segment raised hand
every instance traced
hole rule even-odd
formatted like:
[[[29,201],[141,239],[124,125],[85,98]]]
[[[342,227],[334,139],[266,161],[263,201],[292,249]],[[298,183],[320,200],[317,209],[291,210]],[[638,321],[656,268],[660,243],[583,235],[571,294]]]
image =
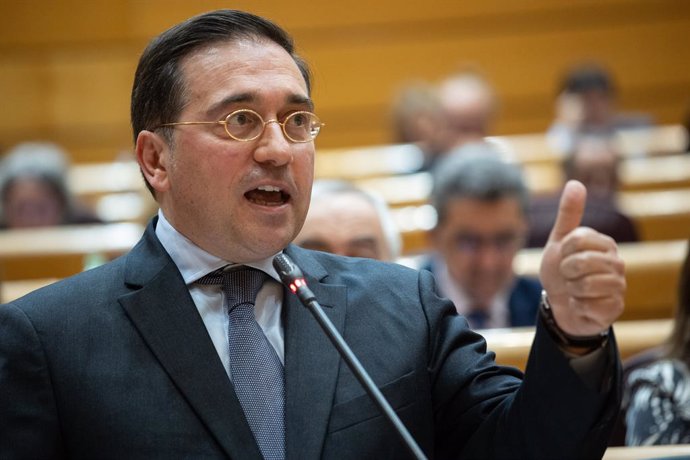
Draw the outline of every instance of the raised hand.
[[[591,336],[606,330],[623,312],[625,287],[624,265],[617,253],[617,246],[613,239],[590,228],[579,226],[584,212],[586,193],[585,187],[577,181],[569,181],[565,186],[560,202],[557,218],[544,251],[540,271],[540,278],[549,298],[557,324],[565,332],[574,336]]]

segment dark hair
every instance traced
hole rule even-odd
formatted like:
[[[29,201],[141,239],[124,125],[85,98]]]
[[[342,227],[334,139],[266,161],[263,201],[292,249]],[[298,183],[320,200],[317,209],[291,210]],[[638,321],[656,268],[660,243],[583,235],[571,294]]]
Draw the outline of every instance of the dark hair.
[[[180,63],[184,58],[200,48],[219,42],[247,39],[267,39],[277,44],[290,54],[303,76],[309,93],[311,89],[311,79],[308,64],[296,54],[292,39],[285,31],[271,21],[249,13],[235,10],[219,10],[198,15],[174,26],[153,39],[145,49],[139,61],[134,80],[131,99],[131,121],[135,143],[140,131],[154,128],[164,123],[174,122],[184,106],[185,84],[180,69]]]
[[[528,214],[529,194],[520,169],[517,165],[508,163],[500,158],[500,153],[490,146],[480,143],[478,144],[467,144],[444,158],[434,170],[433,187],[431,201],[437,213],[439,223],[445,220],[449,202],[454,199],[466,198],[488,202],[494,202],[504,198],[516,198],[524,215]]]
[[[608,72],[600,66],[595,64],[583,64],[568,71],[562,80],[559,89],[559,93],[580,94],[584,93],[588,91],[597,90],[610,95],[615,94],[615,86],[612,78]]]

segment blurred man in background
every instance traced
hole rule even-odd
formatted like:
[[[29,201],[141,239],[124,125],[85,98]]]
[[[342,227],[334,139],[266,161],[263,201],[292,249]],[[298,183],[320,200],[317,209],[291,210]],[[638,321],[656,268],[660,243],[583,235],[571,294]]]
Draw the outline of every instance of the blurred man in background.
[[[451,143],[450,148],[457,148],[467,143],[481,141],[490,134],[497,110],[497,100],[492,86],[480,73],[472,71],[462,71],[449,76],[439,84],[439,98],[449,125],[451,134]]]
[[[619,243],[639,241],[639,236],[633,221],[618,208],[616,198],[619,187],[619,169],[621,157],[613,134],[599,133],[577,135],[572,150],[562,161],[564,180],[578,180],[587,187],[588,192],[582,224],[610,236]],[[527,242],[527,247],[543,247],[548,240],[549,233],[557,214],[560,191],[549,195],[536,197],[530,201],[529,216],[529,236]]]
[[[441,293],[453,300],[459,313],[464,314],[474,328],[484,328],[534,325],[542,286],[537,280],[516,276],[513,270],[514,257],[523,245],[527,234],[527,221],[528,191],[518,168],[501,160],[489,145],[485,145],[483,154],[477,153],[477,146],[473,144],[473,154],[466,155],[460,150],[440,163],[435,175],[432,203],[437,211],[438,221],[431,234],[435,254],[428,267],[436,276]]]
[[[86,206],[78,202],[69,189],[67,181],[69,162],[67,154],[57,145],[45,142],[25,142],[14,147],[7,153],[0,164],[0,193],[2,204],[2,212],[0,223],[1,228],[13,229],[85,223],[95,223],[101,221]]]
[[[612,76],[607,69],[595,63],[585,63],[576,66],[567,71],[559,85],[555,111],[555,119],[547,133],[548,142],[555,151],[561,154],[566,154],[574,149],[574,145],[578,136],[583,133],[603,135],[612,135],[621,130],[627,129],[648,127],[652,122],[647,115],[639,114],[624,114],[618,111],[617,104],[617,90]]]
[[[321,180],[314,183],[310,207],[304,225],[295,240],[296,245],[306,248],[346,256],[371,258],[386,261],[393,261],[400,255],[401,245],[401,237],[387,205],[381,198],[363,190],[345,181]]]

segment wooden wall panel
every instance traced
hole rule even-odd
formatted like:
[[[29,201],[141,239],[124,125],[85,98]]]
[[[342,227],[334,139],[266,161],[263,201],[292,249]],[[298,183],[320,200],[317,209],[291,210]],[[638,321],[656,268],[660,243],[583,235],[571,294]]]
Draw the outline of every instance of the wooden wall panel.
[[[555,83],[565,67],[580,59],[597,59],[608,65],[615,75],[621,89],[620,104],[623,109],[648,112],[660,123],[678,123],[690,103],[690,47],[686,46],[690,20],[690,3],[682,0],[536,0],[517,2],[510,0],[440,0],[420,3],[395,0],[371,0],[363,8],[348,2],[318,2],[299,4],[274,0],[260,3],[245,0],[231,3],[233,7],[250,10],[273,19],[293,33],[300,51],[311,63],[315,74],[315,97],[319,113],[328,124],[319,140],[319,147],[330,148],[391,142],[388,109],[395,90],[408,80],[421,78],[435,81],[457,68],[461,62],[470,62],[482,68],[496,87],[502,105],[494,134],[543,131],[551,120]],[[55,139],[73,152],[75,161],[108,161],[131,146],[128,107],[132,76],[139,54],[150,38],[176,22],[203,11],[229,5],[221,0],[101,0],[94,2],[67,0],[56,2],[2,0],[4,25],[0,32],[0,147],[6,147],[25,138]]]

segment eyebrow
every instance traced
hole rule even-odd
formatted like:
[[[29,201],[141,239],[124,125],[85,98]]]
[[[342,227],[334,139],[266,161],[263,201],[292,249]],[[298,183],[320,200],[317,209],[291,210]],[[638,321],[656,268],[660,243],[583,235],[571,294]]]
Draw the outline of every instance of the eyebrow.
[[[224,98],[220,101],[212,105],[206,112],[210,116],[215,114],[223,108],[231,104],[247,102],[246,103],[254,102],[258,100],[256,93],[246,92],[232,95]],[[312,99],[307,96],[296,94],[290,94],[286,99],[287,104],[303,105],[307,106],[308,110],[312,111],[314,107]]]

